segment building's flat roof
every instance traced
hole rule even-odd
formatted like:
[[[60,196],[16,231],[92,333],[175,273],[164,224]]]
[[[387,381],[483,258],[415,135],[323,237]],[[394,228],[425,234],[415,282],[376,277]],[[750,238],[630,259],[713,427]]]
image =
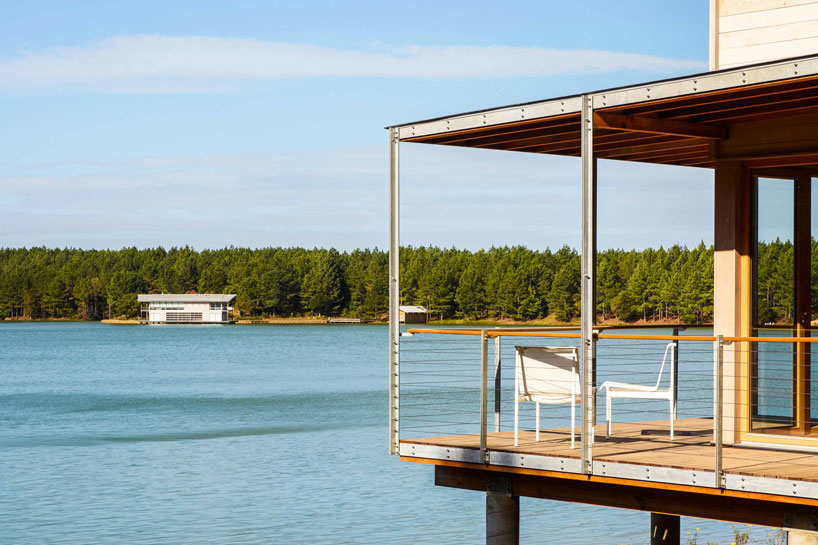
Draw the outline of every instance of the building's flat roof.
[[[427,311],[426,307],[420,306],[411,306],[405,305],[407,306],[400,306],[400,311],[407,313],[426,313]]]
[[[583,97],[591,102],[600,122],[595,117],[593,146],[595,157],[690,166],[713,167],[710,142],[723,138],[727,127],[736,123],[789,115],[818,113],[818,55],[807,56],[662,80],[551,99],[464,113],[394,126],[400,141],[535,153],[580,156],[580,122]],[[639,130],[645,124],[649,130]]]
[[[229,303],[236,299],[236,294],[138,294],[138,302],[170,302],[193,303],[201,303],[218,302]]]

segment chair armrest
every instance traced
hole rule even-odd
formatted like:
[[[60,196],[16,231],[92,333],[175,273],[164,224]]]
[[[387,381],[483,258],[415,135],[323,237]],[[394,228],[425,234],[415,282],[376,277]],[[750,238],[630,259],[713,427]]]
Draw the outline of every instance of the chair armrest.
[[[605,389],[609,391],[614,390],[629,390],[649,392],[657,391],[657,388],[653,386],[649,386],[625,383],[615,382],[611,381],[607,381],[600,386],[600,390]]]

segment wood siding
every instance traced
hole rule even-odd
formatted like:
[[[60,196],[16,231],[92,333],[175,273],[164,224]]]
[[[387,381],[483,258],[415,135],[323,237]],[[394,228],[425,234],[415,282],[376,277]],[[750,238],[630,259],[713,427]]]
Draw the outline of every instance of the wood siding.
[[[711,0],[710,21],[710,68],[714,70],[818,53],[818,0]]]

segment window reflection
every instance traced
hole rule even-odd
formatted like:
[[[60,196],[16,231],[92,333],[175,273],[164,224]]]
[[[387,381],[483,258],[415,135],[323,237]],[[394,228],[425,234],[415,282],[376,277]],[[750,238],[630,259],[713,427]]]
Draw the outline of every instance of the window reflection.
[[[795,312],[794,192],[795,188],[794,180],[758,177],[756,181],[756,215],[755,290],[756,298],[755,313],[756,335],[760,337],[773,336],[791,336]],[[793,387],[794,360],[791,346],[774,343],[756,343],[754,369],[753,429],[757,431],[764,429],[792,426],[794,422]]]

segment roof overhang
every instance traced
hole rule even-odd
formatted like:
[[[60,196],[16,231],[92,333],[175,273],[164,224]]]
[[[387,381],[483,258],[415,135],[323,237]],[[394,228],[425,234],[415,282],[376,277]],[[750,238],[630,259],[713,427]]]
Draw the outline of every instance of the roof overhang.
[[[236,294],[138,294],[138,302],[165,302],[188,303],[229,303],[235,300]]]
[[[718,156],[717,142],[728,138],[733,126],[765,119],[818,115],[818,55],[773,62],[676,78],[558,98],[460,114],[394,126],[400,141],[580,157],[580,122],[583,97],[591,97],[594,113],[593,150],[596,157],[620,160],[712,168]]]

